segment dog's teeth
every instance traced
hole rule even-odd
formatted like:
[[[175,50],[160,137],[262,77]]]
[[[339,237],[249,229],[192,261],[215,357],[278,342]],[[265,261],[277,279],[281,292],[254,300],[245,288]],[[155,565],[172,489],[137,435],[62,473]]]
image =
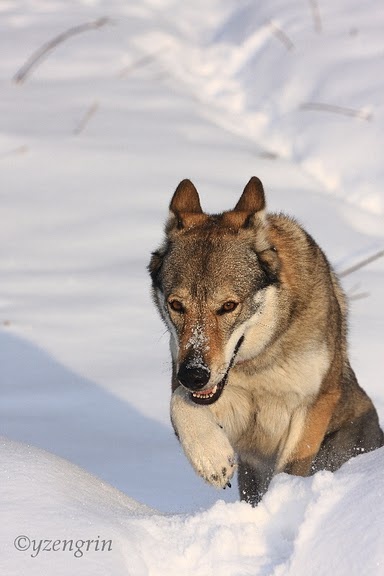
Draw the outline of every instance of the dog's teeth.
[[[206,393],[200,392],[202,393],[196,392],[192,392],[192,396],[198,398],[212,398],[216,392],[217,390],[217,385],[215,385],[215,386],[210,393]]]

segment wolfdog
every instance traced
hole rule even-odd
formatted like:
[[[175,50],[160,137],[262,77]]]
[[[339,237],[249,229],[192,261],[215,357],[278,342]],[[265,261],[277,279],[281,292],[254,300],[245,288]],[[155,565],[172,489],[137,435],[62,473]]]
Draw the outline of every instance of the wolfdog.
[[[260,180],[254,176],[248,183],[234,209],[213,216],[202,212],[198,192],[190,180],[182,180],[171,201],[165,241],[153,254],[149,265],[154,301],[169,331],[173,370],[172,380],[171,421],[185,453],[196,472],[212,486],[226,488],[237,466],[240,498],[254,505],[259,502],[274,475],[279,472],[307,476],[323,469],[334,471],[351,457],[381,447],[384,442],[376,411],[370,399],[359,385],[348,360],[346,335],[347,306],[345,297],[335,274],[322,251],[309,234],[293,219],[284,215],[266,213],[264,189]]]

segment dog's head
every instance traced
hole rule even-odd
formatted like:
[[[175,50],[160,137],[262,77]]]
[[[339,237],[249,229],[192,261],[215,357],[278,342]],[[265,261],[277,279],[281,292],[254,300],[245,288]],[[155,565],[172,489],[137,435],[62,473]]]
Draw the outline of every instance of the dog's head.
[[[208,215],[202,211],[197,190],[190,180],[183,180],[177,188],[170,205],[170,214],[166,227],[166,239],[162,247],[153,254],[149,265],[155,302],[171,334],[171,348],[176,376],[179,383],[189,390],[193,401],[202,404],[211,404],[219,399],[226,383],[230,369],[235,362],[247,360],[262,350],[273,334],[273,312],[275,295],[279,281],[279,259],[275,249],[268,238],[268,227],[265,211],[265,199],[262,183],[254,176],[246,186],[235,208],[218,215]]]

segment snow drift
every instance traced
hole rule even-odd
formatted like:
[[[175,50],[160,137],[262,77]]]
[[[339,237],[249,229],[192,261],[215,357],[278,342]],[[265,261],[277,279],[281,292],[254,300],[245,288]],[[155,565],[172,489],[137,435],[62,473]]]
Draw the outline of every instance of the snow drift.
[[[31,576],[44,574],[69,575],[78,572],[84,576],[129,575],[206,576],[212,574],[223,576],[265,575],[346,576],[365,574],[380,575],[384,565],[384,536],[382,525],[384,510],[383,486],[384,480],[384,449],[358,457],[346,464],[337,473],[321,472],[310,478],[294,478],[280,473],[273,481],[270,489],[259,506],[254,509],[244,503],[227,504],[220,500],[210,509],[191,515],[164,516],[140,504],[77,467],[64,460],[32,447],[2,439],[0,446],[1,469],[0,476],[0,496],[2,507],[0,571],[8,576],[26,574]]]

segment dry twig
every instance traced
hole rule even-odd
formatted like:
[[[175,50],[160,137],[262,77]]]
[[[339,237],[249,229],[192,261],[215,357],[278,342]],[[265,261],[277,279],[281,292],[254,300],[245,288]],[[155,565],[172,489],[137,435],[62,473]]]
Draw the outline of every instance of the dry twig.
[[[74,134],[77,135],[81,134],[84,131],[91,119],[96,113],[99,108],[99,103],[96,99],[87,110],[74,130]]]
[[[376,260],[384,256],[384,250],[381,250],[366,258],[347,268],[339,273],[339,277],[344,277],[350,274]]]
[[[350,295],[349,296],[349,301],[354,301],[366,298],[370,296],[370,293],[368,292],[360,292],[362,293],[358,293]]]
[[[294,49],[295,45],[286,33],[272,21],[270,21],[270,27],[272,32],[277,39],[284,45],[287,50],[291,50]]]
[[[314,27],[316,31],[316,32],[321,33],[322,31],[322,22],[321,15],[319,7],[317,0],[309,0],[309,3],[311,7],[311,10],[314,23]]]
[[[73,27],[60,34],[44,44],[36,51],[29,58],[17,72],[13,78],[14,82],[20,84],[24,82],[30,74],[32,70],[38,66],[42,60],[60,44],[70,38],[74,36],[90,30],[95,30],[111,22],[110,19],[105,17],[87,23]]]
[[[136,60],[130,64],[125,66],[119,73],[119,77],[125,77],[135,70],[143,67],[150,64],[156,60],[158,55],[157,51],[156,54],[148,54],[141,57]]]
[[[358,118],[368,121],[372,119],[372,114],[369,112],[331,104],[314,102],[307,102],[302,104],[300,108],[307,111],[309,110],[316,111],[329,112],[346,116]]]

